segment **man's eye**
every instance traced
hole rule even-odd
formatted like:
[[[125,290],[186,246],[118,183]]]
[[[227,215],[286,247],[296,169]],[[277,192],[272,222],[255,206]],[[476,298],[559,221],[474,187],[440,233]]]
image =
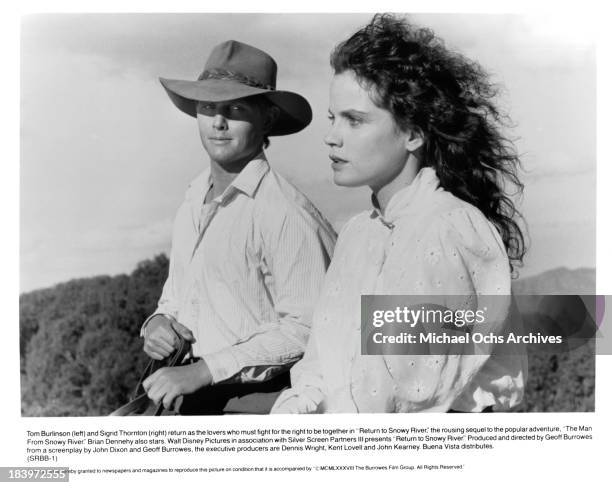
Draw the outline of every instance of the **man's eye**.
[[[239,105],[232,105],[231,108],[232,111],[241,111],[243,110],[243,106]]]
[[[330,122],[334,122],[335,118],[333,115],[329,114],[328,115],[327,117]]]

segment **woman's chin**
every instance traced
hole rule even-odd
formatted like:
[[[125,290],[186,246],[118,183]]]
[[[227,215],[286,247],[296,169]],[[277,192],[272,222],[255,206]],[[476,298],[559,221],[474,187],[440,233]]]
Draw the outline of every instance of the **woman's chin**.
[[[367,184],[355,178],[354,178],[349,175],[343,174],[339,171],[335,171],[333,175],[333,180],[335,185],[345,187],[356,187],[363,186]]]

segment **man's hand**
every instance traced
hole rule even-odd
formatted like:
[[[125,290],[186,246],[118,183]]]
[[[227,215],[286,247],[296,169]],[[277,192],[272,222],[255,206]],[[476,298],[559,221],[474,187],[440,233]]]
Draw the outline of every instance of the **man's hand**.
[[[161,368],[144,380],[143,386],[149,398],[157,404],[162,401],[167,410],[171,409],[176,398],[182,395],[192,393],[201,388],[212,384],[212,376],[208,367],[203,359],[189,365]]]
[[[158,360],[162,360],[170,355],[179,345],[179,340],[176,336],[176,332],[191,343],[195,342],[192,332],[186,327],[170,317],[163,315],[155,315],[147,324],[144,331],[144,352],[153,359]]]

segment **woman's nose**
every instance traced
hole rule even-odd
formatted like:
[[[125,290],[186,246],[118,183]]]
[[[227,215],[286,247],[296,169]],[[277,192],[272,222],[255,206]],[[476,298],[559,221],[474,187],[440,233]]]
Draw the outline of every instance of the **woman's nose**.
[[[333,146],[341,146],[341,139],[339,136],[337,129],[332,125],[324,138],[324,142],[326,145]]]

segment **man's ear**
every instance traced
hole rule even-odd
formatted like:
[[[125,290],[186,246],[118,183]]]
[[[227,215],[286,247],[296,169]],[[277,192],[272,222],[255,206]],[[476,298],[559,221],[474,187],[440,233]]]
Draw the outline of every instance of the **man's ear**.
[[[410,152],[415,152],[424,145],[425,141],[425,137],[422,130],[416,126],[415,128],[411,128],[406,131],[405,148]]]
[[[276,105],[271,105],[266,111],[264,123],[264,130],[267,134],[273,126],[280,115],[280,110]]]

